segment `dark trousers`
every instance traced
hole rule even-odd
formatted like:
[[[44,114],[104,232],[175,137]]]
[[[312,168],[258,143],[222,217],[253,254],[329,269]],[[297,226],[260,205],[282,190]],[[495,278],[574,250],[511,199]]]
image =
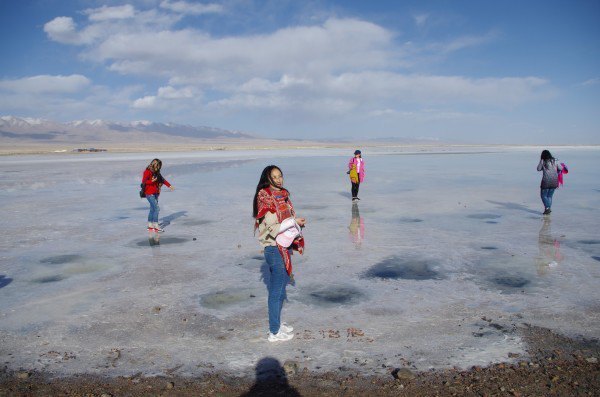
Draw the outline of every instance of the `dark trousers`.
[[[358,194],[360,182],[356,183],[352,183],[354,182],[350,183],[352,184],[351,193],[352,191],[352,198],[356,198]]]

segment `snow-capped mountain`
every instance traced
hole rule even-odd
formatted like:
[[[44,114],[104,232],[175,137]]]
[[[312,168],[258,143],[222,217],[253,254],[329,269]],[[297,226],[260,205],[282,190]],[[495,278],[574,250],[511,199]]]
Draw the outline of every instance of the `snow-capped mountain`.
[[[101,141],[109,139],[126,139],[130,137],[138,139],[146,134],[150,138],[157,139],[161,136],[168,136],[203,139],[226,138],[253,138],[252,136],[244,133],[211,127],[184,125],[172,123],[160,123],[148,121],[118,122],[102,120],[80,120],[63,123],[50,120],[10,116],[0,116],[0,137],[15,139],[55,140],[62,138],[80,138],[91,139],[96,138]]]

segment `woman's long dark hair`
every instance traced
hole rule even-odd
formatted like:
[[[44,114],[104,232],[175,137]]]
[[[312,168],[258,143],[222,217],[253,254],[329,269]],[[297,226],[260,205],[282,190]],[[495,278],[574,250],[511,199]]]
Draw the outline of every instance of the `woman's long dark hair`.
[[[262,173],[257,186],[253,202],[253,216],[255,219],[258,213],[258,209],[257,198],[259,191],[270,186],[274,184],[271,178],[271,172],[275,169],[279,170],[283,177],[283,174],[280,168],[274,165],[270,165],[265,167]],[[286,191],[288,190],[282,187],[281,189]]]
[[[555,159],[548,150],[543,150],[541,154],[541,159],[545,161],[551,160],[551,161],[555,160]]]
[[[152,173],[156,173],[155,172],[159,173],[161,168],[162,168],[162,162],[160,159],[156,158],[151,161],[151,162],[147,167],[147,169],[151,170]],[[155,170],[154,168],[154,164],[156,164],[158,169]]]

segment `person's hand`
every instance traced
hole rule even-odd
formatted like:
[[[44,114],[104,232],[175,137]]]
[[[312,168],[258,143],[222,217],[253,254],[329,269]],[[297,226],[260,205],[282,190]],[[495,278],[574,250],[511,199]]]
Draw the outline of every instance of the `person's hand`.
[[[153,176],[151,180],[153,182],[157,181],[157,177]]]
[[[170,185],[172,186],[169,187],[171,191],[174,191],[175,190],[174,186]]]
[[[298,224],[300,227],[304,227],[306,224],[306,219],[304,218],[297,218],[295,219]]]

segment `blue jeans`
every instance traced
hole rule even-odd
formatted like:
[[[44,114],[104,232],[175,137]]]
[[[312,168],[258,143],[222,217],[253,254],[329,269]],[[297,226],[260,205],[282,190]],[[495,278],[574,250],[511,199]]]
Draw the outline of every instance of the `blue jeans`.
[[[541,199],[546,209],[550,209],[552,205],[552,198],[555,190],[556,189],[553,188],[549,189],[541,189]]]
[[[267,246],[264,251],[265,260],[269,266],[270,274],[270,280],[268,286],[268,305],[269,327],[270,332],[274,334],[278,333],[279,331],[281,320],[281,313],[283,302],[286,297],[285,289],[289,279],[282,257],[277,247],[273,246]]]
[[[158,195],[149,195],[145,197],[147,198],[147,199],[150,204],[150,208],[148,216],[148,222],[158,222],[158,218],[160,207],[159,209],[158,200]]]

